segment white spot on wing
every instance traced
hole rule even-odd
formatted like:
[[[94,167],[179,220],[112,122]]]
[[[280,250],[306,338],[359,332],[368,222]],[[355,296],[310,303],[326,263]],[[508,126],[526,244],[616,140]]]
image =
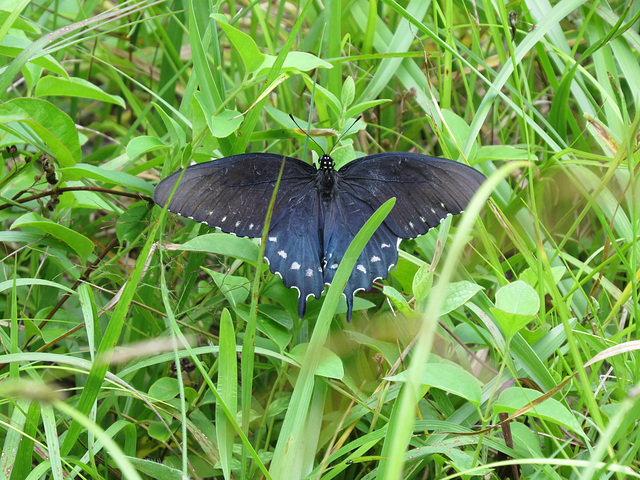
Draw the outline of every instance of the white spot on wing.
[[[237,221],[235,225],[235,227],[237,227],[242,223],[239,221]]]
[[[249,230],[252,230],[254,226],[254,225],[252,222],[249,226]]]
[[[379,262],[381,260],[380,257],[373,255],[375,256],[372,256],[370,260],[372,263]]]
[[[431,212],[434,214],[436,214],[436,210],[435,212],[434,208],[430,208]]]
[[[386,243],[382,243],[381,246],[381,248],[391,248],[391,245]]]
[[[423,223],[425,223],[428,221],[423,217],[421,216],[420,218]]]
[[[410,229],[411,227],[413,229],[414,228],[414,224],[411,222],[409,222]]]
[[[292,270],[299,270],[301,267],[300,263],[296,262],[293,262],[290,268]]]
[[[277,237],[275,236],[269,236],[268,239],[269,242],[275,242],[277,241]]]
[[[338,263],[334,263],[330,268],[334,270],[336,270],[338,267]]]
[[[283,258],[284,259],[288,258],[287,257],[287,253],[283,250],[281,250],[277,252],[279,256]]]
[[[446,209],[445,205],[441,202],[440,204],[443,209]]]
[[[356,268],[358,268],[356,269],[364,274],[368,273],[364,265],[360,264],[358,264]]]
[[[225,222],[227,218],[227,216],[224,216],[221,220],[221,222]]]
[[[308,277],[313,277],[314,274],[312,269],[310,268],[308,268],[305,272],[305,276]]]

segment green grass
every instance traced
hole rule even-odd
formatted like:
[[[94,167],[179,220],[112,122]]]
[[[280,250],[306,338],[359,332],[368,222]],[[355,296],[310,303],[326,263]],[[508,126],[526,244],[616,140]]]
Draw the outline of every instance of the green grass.
[[[640,6],[635,2],[499,2],[358,0],[318,2],[220,2],[214,10],[205,2],[111,4],[104,2],[16,2],[0,5],[0,141],[3,153],[0,183],[0,312],[0,477],[16,480],[46,478],[214,478],[333,479],[514,478],[640,478],[639,386],[640,183],[638,179],[640,118]],[[306,159],[323,152],[296,129],[288,115],[320,131],[315,138],[341,165],[359,154],[410,150],[466,161],[490,178],[465,212],[415,240],[402,242],[398,268],[371,292],[357,293],[353,322],[346,324],[339,283],[349,275],[347,260],[326,295],[310,302],[304,320],[297,318],[297,294],[268,272],[256,241],[222,234],[163,211],[149,201],[156,182],[189,163],[245,152],[275,152]],[[336,138],[362,113],[364,119],[336,145]],[[347,259],[356,260],[357,241]]]

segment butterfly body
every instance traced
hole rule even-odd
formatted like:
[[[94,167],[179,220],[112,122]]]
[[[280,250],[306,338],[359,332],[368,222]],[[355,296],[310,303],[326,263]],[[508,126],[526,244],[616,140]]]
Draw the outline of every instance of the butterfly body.
[[[283,159],[285,164],[274,206],[265,248],[265,256],[272,272],[280,275],[286,287],[295,287],[299,293],[298,314],[304,316],[308,296],[320,297],[326,284],[330,284],[347,248],[359,230],[380,205],[392,197],[396,197],[396,206],[371,238],[358,259],[344,290],[348,308],[347,319],[351,317],[354,293],[358,290],[369,290],[376,279],[386,277],[390,269],[397,263],[399,240],[421,235],[437,225],[448,215],[460,213],[484,179],[482,174],[470,167],[450,160],[411,153],[397,152],[372,155],[357,159],[336,170],[333,159],[327,155],[321,156],[318,168],[296,159],[273,154],[241,154],[187,167],[168,208],[170,211],[220,229],[224,232],[255,238],[261,236],[271,196],[276,184]],[[163,207],[180,176],[180,170],[160,182],[154,192],[154,201]]]

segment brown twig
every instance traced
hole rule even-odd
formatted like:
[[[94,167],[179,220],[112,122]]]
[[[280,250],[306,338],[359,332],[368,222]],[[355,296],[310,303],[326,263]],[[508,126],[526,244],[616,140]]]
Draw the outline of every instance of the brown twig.
[[[149,196],[137,193],[132,193],[99,187],[67,187],[63,188],[56,188],[52,190],[38,193],[26,198],[16,200],[16,203],[22,204],[28,202],[49,196],[61,194],[66,192],[81,191],[88,191],[104,193],[137,199],[152,203],[153,199]],[[8,203],[0,206],[0,211],[11,207],[14,204]]]

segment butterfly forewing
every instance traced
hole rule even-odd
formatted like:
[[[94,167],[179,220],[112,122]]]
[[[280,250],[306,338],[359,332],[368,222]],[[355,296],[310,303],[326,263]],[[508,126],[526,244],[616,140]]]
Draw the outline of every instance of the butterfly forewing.
[[[396,204],[385,221],[388,228],[400,238],[413,238],[426,233],[440,223],[447,215],[461,213],[485,177],[479,172],[464,164],[441,158],[403,152],[397,152],[372,155],[361,158],[349,163],[338,171],[341,183],[356,196],[367,199],[375,209],[390,198],[396,197]]]
[[[372,204],[353,194],[348,188],[340,188],[339,182],[337,190],[325,213],[323,256],[326,263],[324,269],[324,282],[329,285],[333,280],[339,264],[352,240],[375,210]],[[398,237],[391,232],[383,223],[376,231],[366,245],[359,257],[345,287],[344,292],[347,304],[347,318],[350,319],[353,305],[354,293],[358,290],[369,290],[376,278],[386,278],[391,267],[397,263],[398,254],[397,249]]]
[[[168,207],[170,211],[236,235],[255,238],[261,236],[269,202],[279,174],[281,163],[285,158],[285,165],[272,218],[276,219],[287,207],[292,197],[300,197],[312,188],[315,181],[315,168],[297,159],[270,154],[241,154],[191,166],[186,169]],[[154,201],[163,207],[182,173],[178,171],[160,182],[154,192]]]

